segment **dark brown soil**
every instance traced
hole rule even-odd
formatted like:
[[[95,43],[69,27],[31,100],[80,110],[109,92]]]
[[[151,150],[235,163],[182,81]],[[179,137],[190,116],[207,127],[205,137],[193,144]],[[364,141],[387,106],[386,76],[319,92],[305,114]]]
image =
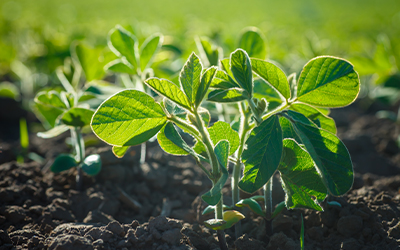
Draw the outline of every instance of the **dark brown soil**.
[[[88,149],[87,153],[100,153],[104,166],[98,177],[84,177],[84,192],[75,191],[75,169],[59,174],[53,174],[47,170],[52,159],[60,152],[69,152],[65,143],[66,135],[48,140],[39,139],[33,133],[30,137],[31,144],[29,150],[43,156],[48,162],[41,164],[35,162],[15,163],[18,141],[13,138],[0,139],[0,193],[0,249],[219,249],[215,232],[203,226],[203,221],[209,218],[200,215],[205,205],[199,196],[210,188],[211,183],[189,157],[174,157],[167,155],[155,144],[149,144],[147,163],[139,166],[140,147],[133,148],[123,159],[115,159],[108,145]],[[339,136],[348,147],[354,164],[355,178],[353,189],[343,197],[328,197],[340,203],[342,207],[326,205],[324,213],[307,210],[285,211],[272,221],[273,234],[266,234],[265,221],[246,210],[241,211],[247,216],[242,222],[243,236],[236,240],[233,229],[225,230],[229,249],[300,249],[299,239],[302,213],[305,221],[305,249],[378,249],[400,249],[400,152],[395,142],[397,137],[395,124],[387,120],[380,120],[354,106],[348,108],[334,111],[332,115],[337,122]],[[277,177],[274,186],[273,200],[278,203],[285,198]],[[225,187],[226,203],[230,205],[229,182]],[[7,127],[2,118],[2,127]]]

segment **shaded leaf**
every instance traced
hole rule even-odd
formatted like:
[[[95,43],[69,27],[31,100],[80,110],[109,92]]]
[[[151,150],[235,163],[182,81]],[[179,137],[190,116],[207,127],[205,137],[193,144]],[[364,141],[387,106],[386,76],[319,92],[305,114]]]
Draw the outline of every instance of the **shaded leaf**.
[[[247,91],[243,89],[237,88],[232,88],[228,89],[217,89],[213,91],[210,92],[208,96],[208,101],[219,102],[237,102],[245,100],[249,97],[249,95]]]
[[[61,118],[61,122],[66,125],[71,126],[78,127],[82,127],[90,124],[94,111],[89,109],[88,109],[76,107],[70,109],[66,112],[62,114]]]
[[[67,154],[61,154],[57,156],[53,164],[51,165],[50,170],[55,173],[58,173],[69,169],[77,166],[77,163],[74,157],[74,156]]]
[[[108,70],[115,72],[122,73],[124,73],[134,75],[137,73],[133,67],[123,58],[124,59],[117,59],[112,61],[106,65],[105,64],[105,69]]]
[[[283,144],[284,156],[285,156],[278,167],[281,177],[282,186],[286,194],[285,197],[286,206],[288,209],[303,208],[315,209],[319,211],[323,210],[319,203],[323,201],[327,195],[327,189],[321,179],[321,177],[314,166],[314,162],[308,153],[299,146],[294,140],[286,139]]]
[[[195,102],[198,89],[200,84],[200,80],[202,71],[203,68],[201,63],[200,60],[195,53],[192,53],[189,58],[186,62],[180,73],[179,79],[181,84],[181,86],[187,97],[190,103],[192,104]]]
[[[247,148],[242,155],[242,159],[245,166],[243,178],[239,181],[239,186],[244,192],[253,193],[262,187],[266,183],[267,183],[278,167],[282,153],[282,131],[280,126],[278,117],[274,115],[263,121],[258,127],[254,128],[246,142]]]
[[[265,42],[260,30],[258,28],[254,27],[248,27],[242,34],[239,41],[239,45],[238,47],[243,49],[248,53],[249,57],[253,57],[263,59],[265,59],[267,53],[266,48]]]
[[[90,176],[92,176],[96,175],[100,172],[102,164],[101,160],[100,155],[96,154],[91,154],[93,155],[90,155],[85,158],[81,167],[84,172]]]
[[[187,151],[171,141],[171,140],[166,137],[165,132],[164,130],[166,126],[173,126],[173,124],[171,123],[167,123],[165,127],[163,127],[157,135],[157,139],[160,146],[165,152],[174,155],[187,155],[189,154]],[[184,148],[188,149],[190,147],[186,145],[185,144]],[[175,131],[175,127],[170,129],[174,129]]]
[[[120,56],[124,56],[127,60],[132,66],[135,72],[138,66],[137,64],[138,52],[138,45],[137,38],[132,34],[119,25],[118,24],[115,28],[110,31],[108,39],[108,43],[110,48],[116,55]]]
[[[290,106],[291,110],[295,111],[304,115],[316,124],[321,128],[326,130],[334,134],[336,134],[337,130],[336,128],[335,121],[331,118],[323,114],[318,110],[306,104],[295,103]]]
[[[237,207],[247,207],[251,210],[256,214],[260,216],[265,217],[265,213],[262,209],[258,202],[255,200],[251,198],[246,198],[248,199],[243,199],[241,200],[237,203],[236,204]]]
[[[157,33],[151,36],[146,39],[141,47],[140,52],[140,66],[142,71],[145,69],[150,67],[155,56],[157,52],[158,52],[162,45],[164,38],[162,34]]]
[[[196,95],[195,104],[196,106],[200,106],[209,88],[211,83],[213,80],[215,76],[217,71],[217,67],[210,67],[204,72],[201,78],[200,84]]]

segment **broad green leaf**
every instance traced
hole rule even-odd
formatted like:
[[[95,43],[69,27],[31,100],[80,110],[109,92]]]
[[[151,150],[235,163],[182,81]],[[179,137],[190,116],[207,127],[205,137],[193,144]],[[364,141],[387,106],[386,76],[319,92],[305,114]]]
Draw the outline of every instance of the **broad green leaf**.
[[[155,135],[164,125],[167,119],[167,118],[161,106],[150,96],[142,92],[135,90],[124,90],[112,96],[102,103],[95,113],[92,119],[91,126],[94,133],[105,142],[114,146],[132,146],[140,144],[146,141]]]
[[[317,169],[321,176],[324,183],[328,190],[332,195],[339,196],[345,194],[351,187],[353,183],[353,168],[349,153],[347,149],[340,139],[333,134],[318,127],[310,121],[303,115],[294,111],[288,110],[287,113],[292,124],[301,141],[300,144],[303,144],[305,148],[315,163]]]
[[[70,109],[66,112],[62,114],[61,118],[61,122],[66,125],[76,127],[83,127],[90,124],[94,111],[89,109],[75,107],[71,109]]]
[[[222,195],[221,191],[226,182],[228,178],[229,174],[227,170],[228,159],[229,147],[229,142],[226,140],[221,140],[214,148],[214,152],[217,157],[218,161],[220,165],[220,169],[222,174],[218,181],[215,184],[211,189],[211,190],[202,195],[202,199],[208,204],[213,206],[218,204],[217,203],[221,200],[222,196]]]
[[[204,72],[201,78],[199,87],[198,88],[195,101],[195,104],[198,108],[202,102],[210,86],[210,85],[213,80],[215,76],[217,71],[217,67],[210,67]]]
[[[57,108],[62,109],[67,109],[67,107],[65,103],[63,101],[60,95],[57,91],[52,90],[47,92],[46,91],[42,91],[38,93],[35,97],[34,101],[37,103],[41,103],[41,104]]]
[[[36,133],[38,137],[46,139],[55,137],[65,132],[69,129],[69,127],[65,125],[58,125],[47,131],[43,132]]]
[[[147,68],[151,66],[152,62],[153,61],[156,54],[159,50],[161,48],[163,41],[164,36],[158,33],[151,36],[146,39],[141,47],[140,52],[140,66],[142,71]]]
[[[120,158],[122,158],[126,153],[130,147],[131,146],[113,146],[112,149],[113,154],[117,157]]]
[[[202,71],[203,68],[201,63],[200,60],[195,53],[192,53],[187,61],[184,66],[180,73],[179,79],[181,84],[181,86],[187,97],[190,103],[193,104],[195,103],[197,92],[200,84],[200,80]]]
[[[237,203],[236,204],[237,207],[247,207],[251,210],[256,214],[260,216],[265,217],[265,213],[262,209],[258,202],[255,200],[251,198],[246,198],[248,199],[243,199],[241,200]]]
[[[208,128],[208,132],[210,136],[210,138],[214,145],[218,144],[219,142],[223,140],[227,140],[229,143],[229,155],[231,155],[235,153],[239,146],[240,141],[238,133],[232,129],[230,125],[227,123],[222,121],[218,121]],[[193,149],[198,153],[206,152],[206,150],[203,144],[197,142],[194,147]]]
[[[165,127],[170,126],[172,126],[172,128],[168,128],[168,133],[172,133],[176,135],[174,136],[179,136],[179,135],[173,127],[173,123],[167,123],[160,131],[157,135],[157,139],[160,146],[165,152],[174,155],[186,155],[190,154],[186,151],[190,148],[183,140],[181,147],[176,144],[166,137],[165,132]],[[182,147],[187,148],[185,149],[187,150],[183,149]],[[172,136],[174,135],[170,135],[170,137]]]
[[[219,102],[237,102],[242,101],[248,99],[249,95],[249,94],[246,90],[239,88],[232,88],[228,89],[217,89],[213,91],[210,92],[208,96],[208,101]]]
[[[263,60],[255,59],[251,59],[251,63],[252,69],[259,77],[268,83],[280,93],[286,100],[290,99],[291,95],[290,86],[286,76],[284,72],[278,67],[272,63]]]
[[[74,156],[67,154],[61,154],[57,156],[53,164],[51,165],[50,170],[55,173],[58,173],[69,169],[77,166],[77,163],[74,157]]]
[[[110,31],[108,39],[109,41],[108,43],[110,48],[116,55],[120,56],[124,56],[133,67],[135,72],[138,66],[137,64],[138,52],[138,42],[136,37],[128,31],[118,25]]]
[[[352,65],[348,61],[333,57],[324,56],[315,58],[308,62],[304,67],[300,75],[298,82],[297,96],[299,101],[320,107],[340,107],[345,106],[353,102],[356,98],[360,90],[360,84],[358,75],[354,70]]]
[[[279,165],[278,170],[280,173],[282,186],[286,194],[285,197],[286,206],[288,209],[303,208],[316,209],[314,210],[322,211],[323,209],[318,203],[323,201],[327,195],[327,189],[322,181],[321,177],[315,168],[314,163],[310,155],[297,144],[294,140],[286,139],[283,144],[284,157]]]
[[[104,48],[91,48],[81,43],[80,43],[78,44],[77,44],[74,50],[77,58],[85,74],[86,80],[88,82],[98,79],[102,79],[105,74],[104,70],[103,68],[105,64],[104,62],[100,62],[100,57],[102,53],[103,49]]]
[[[274,218],[282,212],[286,205],[286,203],[287,202],[284,201],[280,202],[280,203],[276,205],[275,209],[272,214],[271,217],[272,220]]]
[[[246,52],[245,51],[241,49],[237,49],[237,50],[232,53],[231,52],[230,61],[230,68],[234,77],[240,86],[248,92],[250,96],[251,97],[253,90],[252,70],[251,65],[250,59]]]
[[[310,106],[305,104],[295,103],[290,106],[291,110],[295,111],[304,115],[316,124],[320,124],[317,126],[328,131],[334,134],[336,134],[337,130],[336,128],[335,121],[331,118],[327,116],[326,116],[313,107]]]
[[[122,59],[117,59],[112,61],[106,65],[104,66],[105,70],[108,70],[119,73],[124,73],[132,75],[134,75],[137,73],[133,67],[127,62],[125,58],[120,58]]]
[[[262,187],[274,174],[279,164],[282,153],[282,131],[280,126],[278,117],[274,115],[263,121],[258,127],[254,128],[246,142],[247,148],[242,155],[243,162],[245,166],[243,179],[239,182],[239,186],[244,192],[253,193]]]
[[[91,154],[93,155],[90,155],[85,158],[81,167],[84,172],[90,176],[92,176],[96,175],[100,172],[102,164],[101,161],[100,155],[96,154]]]
[[[266,47],[265,42],[260,30],[259,29],[254,27],[251,27],[246,29],[243,33],[240,38],[239,45],[238,47],[243,49],[248,53],[249,57],[253,57],[263,59],[265,59],[267,51],[266,52]]]
[[[165,79],[154,78],[150,78],[145,81],[145,83],[151,87],[154,91],[167,98],[186,109],[191,110],[191,106],[185,94],[173,83]]]
[[[33,104],[33,109],[38,117],[44,125],[44,126],[48,128],[52,128],[56,125],[56,121],[60,114],[61,115],[64,111],[64,110],[60,108],[56,108],[52,106],[48,105],[45,105],[40,102],[35,102],[35,104]]]

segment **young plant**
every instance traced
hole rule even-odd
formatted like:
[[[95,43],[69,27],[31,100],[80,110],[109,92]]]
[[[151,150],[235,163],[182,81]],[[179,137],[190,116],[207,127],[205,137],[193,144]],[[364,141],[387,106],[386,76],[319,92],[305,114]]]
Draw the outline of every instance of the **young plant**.
[[[83,172],[91,176],[98,174],[101,169],[101,160],[99,155],[95,154],[85,157],[85,146],[82,134],[82,128],[89,125],[94,112],[90,107],[87,101],[92,101],[98,99],[98,89],[89,83],[102,78],[105,74],[103,70],[105,62],[99,60],[99,50],[89,48],[81,44],[77,44],[73,49],[75,58],[72,64],[68,60],[64,66],[57,69],[57,75],[65,90],[60,92],[53,90],[43,91],[38,93],[35,98],[34,110],[44,125],[52,128],[46,131],[38,133],[38,137],[45,138],[53,138],[69,130],[71,134],[71,139],[74,150],[74,154],[62,154],[58,155],[49,169],[56,173],[67,170],[74,167],[78,167],[78,173],[76,177],[76,185],[77,190],[81,190],[83,186]],[[85,72],[86,81],[81,81],[81,72]],[[88,62],[89,59],[94,61],[90,65]]]
[[[209,87],[217,73],[217,67],[204,69],[198,57],[193,52],[180,72],[179,83],[174,83],[165,79],[153,78],[148,79],[144,82],[153,90],[165,99],[159,103],[152,96],[137,90],[124,90],[112,96],[99,106],[93,117],[91,123],[92,130],[98,137],[114,147],[122,148],[140,144],[145,142],[158,133],[157,138],[160,145],[165,152],[175,155],[192,155],[199,166],[213,183],[211,190],[201,196],[210,206],[214,206],[215,219],[206,221],[207,226],[218,231],[217,232],[222,250],[227,248],[223,230],[230,227],[245,216],[233,210],[223,212],[222,189],[228,178],[227,164],[229,155],[234,154],[239,144],[239,138],[237,134],[227,123],[220,121],[209,127],[210,116],[209,112],[201,107],[202,102],[208,91]],[[196,140],[195,146],[191,147],[181,138],[180,131],[187,133]],[[208,163],[210,168],[205,167],[204,163]]]
[[[219,78],[210,85],[216,90],[209,93],[208,100],[218,102],[241,102],[241,124],[239,132],[240,142],[236,165],[234,169],[232,191],[236,194],[238,187],[247,193],[253,193],[263,187],[264,198],[257,196],[237,202],[237,206],[246,206],[270,221],[286,204],[287,209],[308,208],[323,211],[322,203],[328,195],[339,196],[345,194],[353,185],[353,169],[351,159],[346,147],[336,135],[336,127],[332,118],[328,117],[328,108],[344,107],[356,100],[360,87],[358,75],[349,62],[339,58],[324,56],[312,59],[305,65],[297,81],[294,74],[287,77],[283,71],[271,62],[252,58],[242,49],[237,49],[229,58],[220,61],[224,70],[217,73]],[[277,210],[273,213],[272,204],[272,180],[276,172],[279,172],[282,186],[286,194],[285,202],[279,205]],[[244,165],[243,177],[237,183],[242,161]],[[270,108],[267,104],[277,101],[277,95],[281,104]],[[264,212],[258,202],[264,200],[265,205]],[[263,99],[255,98],[256,94]]]
[[[151,90],[143,83],[147,78],[154,76],[154,72],[151,66],[157,53],[161,48],[163,41],[163,35],[158,33],[154,34],[146,39],[140,47],[140,50],[138,39],[131,33],[119,25],[118,25],[109,32],[108,40],[108,44],[110,48],[118,58],[112,61],[105,66],[105,69],[122,74],[121,78],[127,88],[134,88],[145,92],[151,95]],[[118,157],[122,157],[128,149],[130,147],[113,147],[113,153]],[[146,154],[146,144],[142,143],[140,162],[141,164],[145,162]]]

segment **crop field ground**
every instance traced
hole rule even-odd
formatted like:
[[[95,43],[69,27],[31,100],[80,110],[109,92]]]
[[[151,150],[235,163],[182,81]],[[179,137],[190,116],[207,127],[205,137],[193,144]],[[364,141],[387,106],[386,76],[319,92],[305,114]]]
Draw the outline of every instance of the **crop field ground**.
[[[183,249],[337,250],[385,250],[400,249],[400,4],[399,0],[275,1],[252,0],[246,1],[217,1],[157,0],[151,1],[5,0],[0,2],[0,250],[23,249]],[[241,182],[235,184],[236,165],[240,167]],[[203,41],[208,41],[212,52],[206,53],[207,47]],[[322,60],[326,71],[315,65]],[[233,202],[236,190],[241,200]],[[271,162],[278,158],[270,174]],[[247,31],[256,36],[244,38]],[[304,109],[289,109],[301,104]],[[221,218],[222,203],[226,210]],[[284,172],[291,167],[294,174]],[[230,152],[235,143],[237,151]]]

